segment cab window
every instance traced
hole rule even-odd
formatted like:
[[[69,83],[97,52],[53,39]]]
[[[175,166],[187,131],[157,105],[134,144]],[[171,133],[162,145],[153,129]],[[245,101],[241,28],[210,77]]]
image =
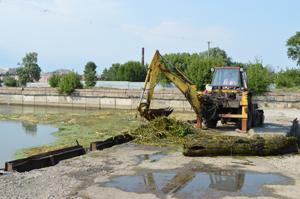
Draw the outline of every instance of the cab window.
[[[240,87],[241,85],[240,73],[239,68],[225,69],[226,68],[217,68],[219,69],[215,69],[212,81],[212,86],[225,86]]]

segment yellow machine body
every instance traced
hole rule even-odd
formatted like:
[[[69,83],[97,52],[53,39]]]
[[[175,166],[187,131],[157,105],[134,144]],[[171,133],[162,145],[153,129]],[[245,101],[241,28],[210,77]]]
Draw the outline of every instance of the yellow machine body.
[[[181,71],[174,67],[167,67],[171,64],[162,57],[158,51],[156,51],[148,68],[147,74],[138,109],[141,116],[149,120],[159,116],[168,115],[174,110],[171,107],[159,109],[150,109],[150,106],[154,91],[154,88],[158,80],[159,74],[162,73],[180,90],[190,104],[193,110],[196,114],[196,127],[202,128],[203,118],[208,127],[212,127],[216,126],[217,121],[220,120],[225,123],[228,121],[233,121],[239,124],[239,128],[244,132],[254,124],[263,123],[263,112],[256,113],[257,105],[252,103],[251,94],[249,97],[246,82],[246,76],[239,67],[229,67],[215,68],[215,70],[212,83],[216,82],[216,79],[221,77],[220,74],[227,77],[226,73],[232,71],[236,73],[239,69],[239,74],[235,76],[242,86],[233,85],[223,85],[216,83],[211,85],[211,89],[203,91],[197,91],[197,86],[191,82]],[[205,110],[209,109],[212,103],[214,110],[213,114]],[[259,117],[260,122],[253,122],[253,117]],[[249,116],[251,116],[251,121],[249,120]],[[210,104],[206,103],[204,102],[209,102]]]

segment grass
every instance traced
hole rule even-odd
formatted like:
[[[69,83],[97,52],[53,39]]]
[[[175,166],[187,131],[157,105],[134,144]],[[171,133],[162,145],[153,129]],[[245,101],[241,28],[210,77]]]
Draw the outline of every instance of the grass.
[[[102,140],[137,127],[143,122],[136,117],[136,111],[116,110],[99,110],[97,111],[83,112],[45,113],[37,113],[15,114],[0,114],[0,120],[12,120],[29,122],[35,124],[50,124],[60,129],[52,134],[58,139],[53,143],[46,145],[24,149],[17,151],[16,156],[18,158],[27,156],[63,147],[75,145],[77,139],[83,147],[89,147],[90,142],[95,141]]]

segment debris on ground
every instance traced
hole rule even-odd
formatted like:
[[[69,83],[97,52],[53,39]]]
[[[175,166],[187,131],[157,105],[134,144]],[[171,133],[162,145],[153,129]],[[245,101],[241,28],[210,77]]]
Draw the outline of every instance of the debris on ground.
[[[135,142],[141,144],[164,146],[183,146],[183,154],[187,156],[205,156],[228,155],[253,155],[258,156],[277,155],[291,153],[297,153],[298,151],[297,139],[292,136],[290,137],[282,135],[254,135],[250,136],[244,135],[245,136],[237,135],[229,135],[210,129],[206,130],[196,129],[190,124],[174,119],[176,118],[159,117],[145,124],[144,124],[129,133],[135,138]]]
[[[239,155],[262,156],[279,155],[298,152],[298,146],[296,142],[296,138],[292,137],[288,137],[281,135],[253,135],[249,137],[236,136],[224,135],[210,135],[206,134],[205,136],[199,134],[188,137],[185,142],[183,148],[183,154],[187,156],[206,156],[229,155]]]

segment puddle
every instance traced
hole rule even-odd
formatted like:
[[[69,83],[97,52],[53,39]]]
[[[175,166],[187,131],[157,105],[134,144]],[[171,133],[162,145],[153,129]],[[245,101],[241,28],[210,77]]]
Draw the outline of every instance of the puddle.
[[[286,128],[280,125],[272,124],[264,124],[264,126],[263,127],[271,129],[284,129]]]
[[[146,154],[138,155],[137,158],[139,163],[143,161],[156,162],[158,161],[165,156],[167,155],[161,152],[157,152],[157,153],[150,154]]]
[[[221,197],[225,195],[243,195],[248,196],[273,195],[262,187],[263,185],[274,184],[288,184],[291,180],[287,177],[272,173],[262,173],[249,171],[233,170],[203,171],[197,171],[190,169],[192,170],[166,171],[146,171],[135,175],[123,176],[119,176],[112,178],[112,180],[101,185],[107,187],[114,187],[127,192],[144,193],[152,193],[161,198],[166,198],[167,195],[171,195],[178,198],[182,198],[197,199],[203,197]]]

